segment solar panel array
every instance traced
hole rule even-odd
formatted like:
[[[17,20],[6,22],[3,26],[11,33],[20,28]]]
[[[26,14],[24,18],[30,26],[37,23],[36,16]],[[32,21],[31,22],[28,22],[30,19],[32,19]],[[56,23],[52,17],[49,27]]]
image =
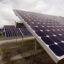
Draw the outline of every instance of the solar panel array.
[[[26,23],[31,26],[31,27],[40,38],[41,36],[41,38],[45,43],[45,44],[49,46],[49,47],[54,53],[55,54],[58,56],[63,56],[64,54],[64,26],[62,25],[58,22],[56,21],[58,20],[47,18],[49,17],[45,17],[44,15],[30,12],[21,11],[17,11],[20,16],[26,21],[24,22],[28,22]]]
[[[29,33],[29,31],[25,28],[20,28],[20,29],[24,36],[25,35],[28,36],[26,35],[31,35],[31,33]]]
[[[21,37],[21,36],[31,35],[31,33],[26,28],[15,28],[15,26],[4,26],[4,29],[3,32],[2,32],[4,36],[6,36],[6,37]],[[25,29],[23,30],[23,29]],[[23,32],[24,31],[24,32]]]

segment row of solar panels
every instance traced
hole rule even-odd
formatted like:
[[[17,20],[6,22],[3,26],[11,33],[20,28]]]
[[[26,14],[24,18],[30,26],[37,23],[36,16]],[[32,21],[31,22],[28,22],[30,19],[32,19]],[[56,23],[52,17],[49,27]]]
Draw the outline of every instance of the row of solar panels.
[[[45,15],[35,13],[22,11],[16,10],[15,11],[15,12],[19,17],[22,21],[22,17],[24,19],[24,23],[28,29],[28,26],[30,26],[29,30],[32,31],[31,29],[33,29],[32,35],[33,33],[35,37],[37,40],[40,40],[40,42],[41,44],[45,49],[50,55],[53,59],[55,62],[59,62],[58,61],[60,58],[64,58],[64,25],[62,25],[58,22],[57,21],[59,20],[55,19],[57,20],[53,19],[49,18],[51,17],[43,16]],[[36,37],[36,33],[39,37],[38,39],[38,37]],[[48,50],[46,50],[47,47]],[[41,40],[42,40],[42,44],[41,41]],[[44,40],[44,44],[43,42]],[[39,38],[41,38],[41,39],[40,39]],[[44,45],[45,44],[47,45]],[[59,59],[58,58],[59,56]]]
[[[26,36],[30,36],[32,34],[25,28],[15,28],[15,26],[4,26],[3,31],[2,29],[2,34],[7,37],[11,37],[18,36],[16,37]]]

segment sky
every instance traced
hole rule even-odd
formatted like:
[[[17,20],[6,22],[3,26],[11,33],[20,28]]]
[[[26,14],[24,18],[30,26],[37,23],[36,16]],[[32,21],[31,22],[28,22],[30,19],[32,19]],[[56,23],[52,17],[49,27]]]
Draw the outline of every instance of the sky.
[[[35,12],[46,14],[58,16],[63,16],[64,18],[64,0],[0,0],[0,27],[3,27],[5,25],[13,25],[16,23],[14,22],[19,22],[20,21],[18,17],[16,16],[15,15],[13,11],[13,9],[18,9],[30,11]]]

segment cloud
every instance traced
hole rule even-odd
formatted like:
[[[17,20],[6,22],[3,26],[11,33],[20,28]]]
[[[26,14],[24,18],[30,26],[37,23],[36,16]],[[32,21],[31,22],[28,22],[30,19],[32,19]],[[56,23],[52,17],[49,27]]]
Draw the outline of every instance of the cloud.
[[[64,16],[64,0],[11,0],[13,3],[13,8],[26,10],[31,11],[42,13],[52,15],[60,16]]]
[[[0,4],[0,22],[2,23],[0,24],[1,26],[5,24],[15,24],[15,21],[17,21],[18,19],[15,15],[12,9],[21,9],[21,10],[27,10],[27,11],[38,12],[38,13],[49,14],[49,15],[63,16],[64,17],[64,0],[2,0]],[[2,3],[4,3],[2,4]],[[2,24],[2,25],[1,24]]]
[[[12,9],[12,8],[9,7],[1,3],[0,4],[0,27],[3,27],[5,25],[15,25],[15,21],[18,21],[19,20],[15,15]]]
[[[29,11],[42,13],[52,15],[60,16],[64,16],[64,0],[4,0],[1,2],[11,7],[16,9],[27,10]]]
[[[13,3],[13,8],[21,9],[28,10],[33,7],[34,7],[36,2],[38,1],[34,0],[11,0]]]

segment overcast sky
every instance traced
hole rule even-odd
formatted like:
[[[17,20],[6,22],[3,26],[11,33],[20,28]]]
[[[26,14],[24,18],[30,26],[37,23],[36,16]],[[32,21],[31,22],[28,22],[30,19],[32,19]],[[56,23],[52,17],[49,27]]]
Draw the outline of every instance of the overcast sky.
[[[63,16],[64,18],[64,0],[0,0],[0,27],[1,27],[6,24],[8,25],[9,24],[13,24],[14,25],[16,20],[17,22],[19,20],[14,14],[13,9],[18,9],[31,11],[45,14],[54,15],[59,16]]]

